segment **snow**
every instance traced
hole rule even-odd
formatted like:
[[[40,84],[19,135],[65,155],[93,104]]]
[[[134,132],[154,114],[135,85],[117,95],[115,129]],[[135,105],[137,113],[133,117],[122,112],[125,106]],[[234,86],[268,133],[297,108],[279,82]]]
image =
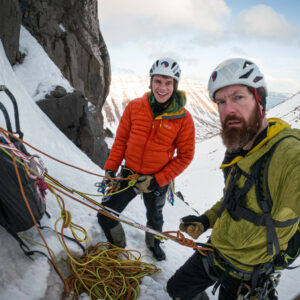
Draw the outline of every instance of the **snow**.
[[[34,103],[58,84],[64,86],[68,91],[72,89],[55,65],[47,56],[41,47],[26,30],[22,29],[21,34],[21,48],[27,55],[22,65],[15,66],[13,70],[5,55],[0,41],[0,85],[6,85],[16,98],[19,106],[21,128],[24,133],[24,140],[45,152],[65,162],[99,174],[104,174],[103,170],[96,165],[55,127],[49,119]],[[164,231],[178,230],[179,219],[185,215],[196,214],[193,208],[202,213],[216,202],[222,194],[223,179],[219,166],[223,158],[224,148],[219,137],[215,137],[196,145],[196,155],[190,166],[176,180],[176,191],[181,191],[188,205],[176,197],[174,207],[167,202],[164,208]],[[17,299],[27,300],[50,299],[59,299],[62,291],[63,286],[53,268],[44,257],[36,256],[33,262],[27,258],[12,237],[1,227],[0,232],[0,300]],[[155,263],[162,271],[154,276],[142,278],[140,300],[166,300],[170,299],[166,291],[166,282],[194,251],[167,239],[162,246],[166,253],[168,260]],[[59,180],[66,185],[83,192],[96,193],[95,182],[100,181],[99,177],[80,172],[41,155],[49,174]],[[85,228],[89,235],[90,239],[86,246],[106,240],[98,224],[95,211],[88,208],[64,196],[66,208],[71,212],[73,222]],[[299,284],[300,268],[289,271],[284,271],[279,287],[279,299],[293,299],[300,291]],[[144,242],[144,232],[123,224],[127,237],[128,249],[137,249],[144,255],[151,255]],[[140,224],[145,224],[145,209],[141,197],[136,197],[122,213]],[[50,219],[46,216],[42,217],[41,224],[54,228],[54,223],[60,216],[60,210],[54,196],[49,191],[46,197],[48,213],[52,214]],[[43,234],[49,246],[54,252],[58,259],[67,258],[54,233],[49,230],[44,230]],[[0,100],[6,107],[10,115],[13,116],[13,107],[4,93],[0,91]],[[40,239],[34,227],[24,234],[38,242]],[[81,255],[80,249],[73,242],[68,245],[74,255]],[[5,128],[5,121],[1,114],[0,119],[0,126]],[[40,246],[30,245],[31,249],[43,250]],[[204,242],[207,238],[208,232],[198,240]],[[208,292],[210,299],[217,299],[217,296],[212,296],[209,288]],[[153,262],[149,257],[144,257],[144,261]],[[31,148],[27,147],[28,152],[35,153]],[[80,298],[87,300],[87,295]]]
[[[16,75],[22,83],[24,87],[33,99],[36,101],[44,99],[45,95],[55,89],[55,86],[59,85],[65,88],[68,92],[72,92],[74,89],[70,85],[70,84],[63,76],[61,72],[44,51],[42,47],[30,33],[21,25],[20,38],[20,45],[19,50],[26,55],[24,62],[21,64],[14,65],[14,70]]]

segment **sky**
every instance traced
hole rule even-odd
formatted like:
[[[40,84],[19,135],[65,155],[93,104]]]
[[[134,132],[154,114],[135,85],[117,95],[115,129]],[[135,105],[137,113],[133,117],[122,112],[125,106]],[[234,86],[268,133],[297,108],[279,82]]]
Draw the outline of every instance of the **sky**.
[[[10,66],[0,40],[0,84],[6,85],[16,98],[19,108],[21,129],[24,133],[24,140],[39,149],[69,164],[103,175],[104,171],[96,165],[67,138],[35,104],[35,95],[51,91],[57,83],[71,89],[66,82],[61,73],[30,33],[22,27],[20,42],[22,48],[27,54],[22,65]],[[188,168],[176,180],[175,191],[181,191],[190,206],[175,197],[174,207],[168,201],[164,208],[164,231],[177,230],[180,218],[187,215],[196,214],[192,207],[201,213],[213,205],[221,196],[223,187],[223,178],[219,166],[223,158],[224,148],[219,137],[217,136],[196,145],[195,158]],[[0,229],[0,300],[20,299],[24,300],[61,299],[62,284],[56,273],[45,257],[36,255],[33,261],[26,257],[16,242],[1,226]],[[142,278],[140,300],[171,300],[166,291],[166,282],[194,251],[171,240],[166,240],[162,245],[167,257],[167,261],[155,262],[150,258],[150,253],[144,242],[144,232],[128,225],[123,225],[127,237],[128,249],[137,249],[143,256],[142,261],[154,263],[161,269],[160,273]],[[27,146],[27,150],[32,154],[39,154],[48,170],[48,174],[54,177],[69,188],[73,188],[86,193],[96,193],[95,183],[99,178],[79,171],[63,165],[39,153]],[[66,209],[71,213],[72,221],[86,229],[89,236],[89,240],[84,247],[106,240],[97,222],[96,212],[62,195],[65,201]],[[299,284],[300,268],[293,270],[284,271],[279,286],[279,299],[292,300],[300,291]],[[146,224],[145,209],[140,197],[136,197],[122,214],[142,225]],[[51,217],[44,216],[41,220],[41,225],[53,227],[61,212],[54,196],[48,191],[46,197],[47,210]],[[48,244],[59,260],[66,257],[65,253],[53,232],[44,230],[43,234]],[[288,116],[300,100],[300,94],[277,107],[277,116]],[[12,105],[4,93],[0,91],[0,101],[5,105],[14,125]],[[33,228],[22,234],[34,240],[39,241],[37,231]],[[79,247],[73,243],[68,243],[69,248],[74,255],[82,255]],[[32,250],[44,251],[43,247],[32,244],[28,244]],[[197,240],[204,243],[211,232],[208,231]],[[5,121],[0,113],[0,126],[5,128]],[[216,300],[218,296],[212,296],[210,288],[207,291],[211,300]],[[88,295],[82,295],[79,300],[89,300]],[[295,122],[294,126],[300,128],[300,124]],[[62,225],[58,221],[58,229]],[[66,229],[66,234],[72,234]],[[44,66],[36,69],[37,65]],[[294,263],[299,264],[299,259]],[[113,140],[109,139],[110,145]]]
[[[209,77],[214,68],[223,60],[234,57],[245,57],[257,63],[261,71],[265,74],[269,90],[274,92],[295,93],[300,90],[300,82],[299,78],[300,68],[300,20],[298,14],[300,10],[300,2],[296,0],[267,0],[263,1],[251,0],[240,1],[236,0],[227,1],[223,0],[175,0],[171,2],[166,0],[154,0],[150,1],[140,0],[123,1],[119,0],[98,0],[98,12],[101,32],[107,45],[111,60],[112,74],[119,73],[134,73],[141,76],[147,75],[151,66],[156,59],[162,57],[171,57],[177,60],[181,67],[183,77],[197,80],[206,85]]]

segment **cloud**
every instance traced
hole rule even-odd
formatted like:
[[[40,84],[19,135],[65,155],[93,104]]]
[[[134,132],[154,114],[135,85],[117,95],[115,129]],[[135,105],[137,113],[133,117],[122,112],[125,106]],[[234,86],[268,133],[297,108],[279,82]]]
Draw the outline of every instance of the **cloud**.
[[[256,5],[249,9],[241,12],[237,19],[235,26],[238,30],[239,33],[247,38],[247,37],[272,41],[282,43],[297,41],[299,38],[299,28],[288,21],[283,15],[276,12],[272,7],[264,5]]]
[[[242,48],[238,46],[235,46],[231,48],[231,51],[232,55],[242,57],[240,56],[244,57],[248,57],[248,53]]]
[[[300,85],[299,81],[287,78],[280,78],[274,77],[270,75],[266,74],[266,79],[268,90],[277,92],[290,93],[296,93],[300,91]]]
[[[171,2],[166,0],[159,0],[145,1],[135,0],[125,1],[102,0],[98,2],[100,26],[105,27],[105,38],[110,40],[113,43],[121,43],[126,41],[141,40],[146,37],[147,39],[152,38],[160,38],[166,35],[175,35],[179,31],[187,29],[192,30],[201,30],[209,32],[215,32],[222,31],[223,25],[223,20],[230,15],[230,10],[224,0],[172,0]]]

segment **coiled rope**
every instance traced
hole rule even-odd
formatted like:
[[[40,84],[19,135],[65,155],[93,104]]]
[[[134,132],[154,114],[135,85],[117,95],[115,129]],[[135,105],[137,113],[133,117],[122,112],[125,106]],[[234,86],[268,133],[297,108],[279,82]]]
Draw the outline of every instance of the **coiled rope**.
[[[69,260],[67,265],[68,269],[71,274],[67,279],[69,284],[74,292],[75,297],[85,292],[90,296],[92,300],[96,299],[123,300],[132,300],[137,299],[140,293],[139,288],[140,280],[145,276],[152,275],[161,271],[155,265],[141,261],[141,254],[135,250],[126,250],[107,243],[100,243],[92,247],[88,248],[86,254],[80,258],[76,258],[76,264],[73,260]]]

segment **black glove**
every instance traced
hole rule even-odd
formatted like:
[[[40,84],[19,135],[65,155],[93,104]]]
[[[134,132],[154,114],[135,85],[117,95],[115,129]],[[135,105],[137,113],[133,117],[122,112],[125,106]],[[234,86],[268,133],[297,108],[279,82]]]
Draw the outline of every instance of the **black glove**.
[[[154,176],[152,175],[143,175],[139,177],[138,177],[137,181],[135,185],[142,193],[149,193],[157,189],[159,186]]]
[[[196,239],[204,232],[205,232],[209,225],[209,221],[206,215],[196,216],[192,215],[188,215],[190,216],[183,217],[180,221],[179,229],[184,232],[185,232],[194,239]]]
[[[116,173],[114,173],[116,172],[111,170],[107,170],[106,169],[105,173],[104,177],[105,176],[102,181],[102,184],[106,186],[111,184],[112,181],[111,178],[115,178]]]
[[[116,177],[116,175],[115,171],[110,170],[106,170],[105,172],[105,176],[102,182],[102,186],[105,188],[109,186],[110,186],[114,189],[112,190],[115,191],[119,190],[120,186],[120,181],[118,180],[114,180],[112,179]]]

